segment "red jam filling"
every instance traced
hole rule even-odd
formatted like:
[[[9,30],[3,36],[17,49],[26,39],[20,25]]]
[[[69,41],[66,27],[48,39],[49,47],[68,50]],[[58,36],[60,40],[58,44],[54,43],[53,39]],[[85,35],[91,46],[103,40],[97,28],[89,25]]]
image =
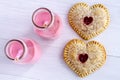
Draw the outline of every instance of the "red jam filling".
[[[88,54],[84,53],[83,54],[79,54],[79,57],[78,57],[81,63],[85,63],[86,62],[88,58]]]
[[[88,16],[84,17],[84,22],[87,26],[88,25],[93,22],[93,18],[91,17],[86,17]]]

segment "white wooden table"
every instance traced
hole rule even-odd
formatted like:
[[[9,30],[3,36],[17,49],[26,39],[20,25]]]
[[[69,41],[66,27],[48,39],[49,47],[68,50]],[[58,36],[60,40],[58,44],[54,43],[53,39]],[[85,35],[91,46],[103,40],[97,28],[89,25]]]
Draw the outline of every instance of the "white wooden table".
[[[82,80],[71,70],[70,70],[63,60],[62,55],[63,48],[68,41],[74,38],[77,38],[81,39],[71,28],[68,23],[67,17],[67,13],[68,13],[70,7],[77,2],[78,2],[82,1],[82,0],[0,0],[0,80]],[[105,65],[100,69],[94,73],[87,77],[82,79],[83,80],[120,80],[120,29],[120,0],[83,0],[85,2],[86,2],[91,5],[95,3],[101,3],[105,5],[108,8],[111,15],[111,22],[107,30],[106,30],[101,34],[95,38],[91,40],[96,40],[100,42],[105,46],[107,53],[107,60]],[[22,38],[25,37],[31,38],[37,41],[41,46],[43,51],[42,50],[42,55],[40,59],[36,64],[32,65],[20,65],[12,63],[11,61],[7,59],[4,53],[4,47],[7,41],[13,38]],[[33,32],[33,25],[31,19],[32,12],[39,7],[46,7],[50,9],[60,15],[63,21],[63,29],[59,38],[53,41],[51,40],[44,40],[42,39]]]

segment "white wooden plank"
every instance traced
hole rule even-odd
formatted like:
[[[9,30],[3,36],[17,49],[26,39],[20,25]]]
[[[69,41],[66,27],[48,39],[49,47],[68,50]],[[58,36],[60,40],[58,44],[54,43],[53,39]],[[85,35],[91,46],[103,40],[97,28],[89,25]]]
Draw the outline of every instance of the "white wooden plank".
[[[12,75],[21,77],[36,79],[41,79],[39,80],[43,79],[46,80],[51,79],[49,80],[54,80],[58,79],[58,78],[63,80],[68,79],[77,80],[82,79],[78,77],[73,71],[69,69],[67,65],[66,65],[62,59],[62,57],[61,53],[51,53],[54,51],[45,51],[49,54],[43,54],[40,60],[36,64],[32,65],[20,65],[14,64],[9,61],[4,58],[6,57],[1,57],[0,61],[4,60],[5,61],[1,62],[0,70],[0,74],[9,75],[13,76]],[[88,80],[93,80],[100,79],[105,80],[105,79],[109,80],[116,79],[120,79],[119,69],[120,65],[120,58],[117,58],[108,56],[107,59],[106,64],[100,69],[94,73],[83,79]],[[57,50],[59,49],[55,48],[53,49]],[[53,50],[52,48],[49,49]],[[49,55],[50,54],[52,55]]]
[[[16,76],[12,75],[2,74],[0,74],[0,79],[3,80],[37,80],[39,79],[29,78],[18,76],[14,75]]]

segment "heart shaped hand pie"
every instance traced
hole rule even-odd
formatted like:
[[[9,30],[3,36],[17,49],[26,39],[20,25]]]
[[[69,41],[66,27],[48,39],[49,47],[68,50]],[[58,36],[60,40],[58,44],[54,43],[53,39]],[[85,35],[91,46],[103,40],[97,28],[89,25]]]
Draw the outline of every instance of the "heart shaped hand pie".
[[[70,10],[68,16],[69,23],[74,30],[75,31],[76,31],[78,35],[82,37],[83,39],[87,40],[92,38],[96,36],[102,32],[106,29],[110,21],[110,19],[108,11],[106,7],[101,4],[96,4],[90,7],[85,3],[78,3],[74,5]]]
[[[85,43],[82,41],[78,39],[74,39],[72,40],[66,44],[65,48],[64,49],[64,60],[69,67],[76,73],[81,77],[84,77],[90,74],[95,71],[99,68],[105,63],[106,59],[106,52],[103,46],[99,43],[95,41],[91,41],[87,43]]]

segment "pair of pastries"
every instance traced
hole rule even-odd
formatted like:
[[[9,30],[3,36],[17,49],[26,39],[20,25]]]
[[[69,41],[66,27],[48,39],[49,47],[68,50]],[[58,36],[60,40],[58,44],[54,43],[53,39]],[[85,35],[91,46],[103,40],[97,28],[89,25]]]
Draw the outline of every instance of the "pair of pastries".
[[[77,39],[72,39],[74,40],[69,41],[66,45],[64,49],[64,60],[69,67],[76,73],[81,77],[84,77],[92,73],[98,69],[105,63],[106,59],[106,53],[105,49],[103,45],[96,41],[91,41],[87,43],[81,40]],[[107,28],[110,21],[109,13],[107,9],[104,5],[100,4],[96,4],[92,6],[87,5],[86,3],[77,3],[71,8],[68,14],[68,17],[69,23],[75,32],[82,38],[86,40],[88,40],[98,35],[104,31]]]

